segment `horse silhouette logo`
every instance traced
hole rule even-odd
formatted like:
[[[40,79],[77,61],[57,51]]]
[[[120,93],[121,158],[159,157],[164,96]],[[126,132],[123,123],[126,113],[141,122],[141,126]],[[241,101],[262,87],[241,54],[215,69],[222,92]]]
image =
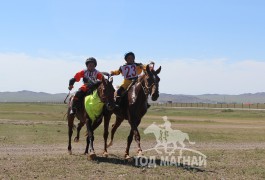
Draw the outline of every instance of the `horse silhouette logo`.
[[[191,142],[189,139],[189,135],[179,130],[173,130],[171,127],[171,123],[167,118],[167,116],[164,116],[163,119],[165,121],[164,124],[160,125],[158,125],[155,123],[154,123],[150,125],[144,130],[144,134],[146,134],[153,133],[155,136],[157,144],[156,145],[153,149],[156,150],[157,153],[162,154],[162,152],[158,150],[160,149],[164,149],[164,152],[169,154],[170,155],[175,152],[176,149],[180,149],[180,156],[182,156],[182,150],[187,148],[184,147],[186,146],[184,142],[186,139],[189,143],[190,144],[195,144],[195,142]],[[182,147],[178,147],[179,144]],[[171,151],[167,151],[170,149],[172,149]]]

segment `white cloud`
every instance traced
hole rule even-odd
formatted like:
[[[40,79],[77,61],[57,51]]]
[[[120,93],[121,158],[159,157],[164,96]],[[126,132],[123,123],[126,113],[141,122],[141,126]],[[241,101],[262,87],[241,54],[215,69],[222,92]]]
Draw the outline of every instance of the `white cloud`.
[[[160,61],[156,60],[156,69],[160,65],[162,66],[162,70],[160,74],[161,81],[160,86],[160,92],[176,94],[203,94],[208,93],[231,94],[237,94],[249,92],[252,93],[265,91],[264,84],[262,80],[265,75],[265,62],[250,60],[229,62],[228,60],[223,59],[203,60],[180,59],[176,60]],[[84,68],[85,57],[83,56],[62,55],[59,57],[33,57],[25,54],[5,53],[0,53],[0,92],[9,91],[30,90],[40,92],[58,93],[67,91],[69,79],[73,77],[76,72]],[[120,59],[115,56],[115,58],[110,57],[104,58],[98,58],[98,68],[99,70],[108,72],[117,68],[124,63],[122,58]],[[122,80],[122,76],[114,76],[114,85],[120,84]],[[82,83],[75,83],[75,90],[77,90]],[[144,63],[149,61],[141,61]]]
[[[261,62],[252,60],[241,61],[235,62],[230,62],[224,59],[216,59],[214,60],[177,60],[163,63],[163,70],[160,76],[161,76],[160,91],[163,92],[178,94],[204,94],[208,93],[229,94],[253,93],[258,92],[264,92],[265,90],[264,85],[262,81],[260,81],[265,75],[265,62]]]
[[[58,93],[63,92],[67,92],[67,89],[69,81],[75,74],[77,72],[85,68],[85,57],[76,57],[79,59],[77,60],[70,56],[67,59],[66,56],[59,57],[32,57],[25,54],[4,53],[0,53],[0,83],[0,91],[11,91],[28,90],[40,92]],[[119,68],[121,62],[116,60],[100,60],[98,63],[99,70],[108,72],[115,69]],[[115,84],[119,84],[122,79],[119,77],[115,78]],[[75,84],[75,91],[81,86],[81,82]]]

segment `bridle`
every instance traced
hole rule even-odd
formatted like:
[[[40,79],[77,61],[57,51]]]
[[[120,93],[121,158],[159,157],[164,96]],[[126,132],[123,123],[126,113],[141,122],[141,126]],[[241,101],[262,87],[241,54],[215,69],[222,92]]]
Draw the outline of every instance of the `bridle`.
[[[102,86],[105,86],[101,84],[99,88],[100,89],[96,89],[100,91],[100,99],[102,103],[104,103],[107,107],[113,102],[109,99],[114,99],[109,96],[110,95],[109,91],[107,96],[103,91]],[[109,78],[108,78],[106,86],[110,86]]]
[[[148,82],[147,84],[145,80],[144,85],[143,85],[142,81],[147,78],[143,77],[145,78],[141,79],[140,84],[141,82],[141,86],[146,96],[151,95],[151,91],[152,87],[156,84],[154,82],[149,86],[148,87]]]

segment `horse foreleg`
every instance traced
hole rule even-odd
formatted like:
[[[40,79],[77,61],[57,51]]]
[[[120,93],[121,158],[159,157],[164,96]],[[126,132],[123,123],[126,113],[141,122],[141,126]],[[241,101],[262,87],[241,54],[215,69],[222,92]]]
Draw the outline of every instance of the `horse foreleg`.
[[[104,135],[103,133],[104,141],[104,150],[103,155],[104,157],[108,157],[107,146],[107,142],[109,131],[108,133],[109,124],[111,116],[112,115],[105,115],[104,118]]]
[[[124,119],[120,118],[116,116],[116,120],[114,124],[112,125],[111,134],[111,139],[107,147],[109,147],[113,145],[113,143],[114,135],[117,129],[121,124]]]
[[[138,127],[141,121],[141,119],[137,119],[135,122],[135,126],[131,126],[133,127],[134,135],[134,137],[138,147],[137,154],[138,152],[138,156],[142,156],[142,154],[143,156],[141,147],[140,142],[140,138],[141,140],[140,134],[138,130]]]
[[[90,141],[89,136],[87,134],[86,141],[86,148],[84,153],[85,155],[88,154],[88,149]]]
[[[88,151],[89,153],[88,158],[89,160],[93,160],[96,156],[94,149],[93,143],[94,141],[94,133],[92,132],[89,136],[90,146],[88,147]]]
[[[134,131],[134,137],[138,147],[137,153],[138,151],[138,156],[142,156],[142,154],[143,156],[141,147],[140,142],[140,133],[139,132],[137,127],[136,129],[134,129],[133,133]]]
[[[86,146],[85,153],[83,154],[88,154],[88,150],[90,143],[90,139],[91,125],[91,121],[87,121],[86,123],[87,133],[86,137],[87,135],[86,140]]]
[[[132,144],[133,136],[134,132],[132,128],[130,131],[130,133],[127,139],[127,145],[125,153],[125,159],[129,159],[130,158],[129,153],[131,142]]]
[[[94,130],[92,126],[92,123],[90,119],[88,119],[86,124],[87,126],[87,143],[86,152],[89,154],[88,157],[89,160],[93,160],[96,156],[95,151],[94,153],[94,148],[93,144],[94,140],[94,134],[93,130]]]

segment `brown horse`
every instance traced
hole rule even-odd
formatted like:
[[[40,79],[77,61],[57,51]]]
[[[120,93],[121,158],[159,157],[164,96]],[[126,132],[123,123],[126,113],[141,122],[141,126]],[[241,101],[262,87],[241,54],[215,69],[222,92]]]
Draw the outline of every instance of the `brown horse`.
[[[112,109],[112,108],[114,104],[113,99],[114,89],[112,83],[112,78],[109,82],[109,80],[105,80],[103,76],[101,83],[96,85],[95,88],[101,100],[105,105],[104,104],[102,115],[100,121],[95,121],[99,124],[95,124],[93,127],[94,130],[101,122],[102,120],[103,115],[104,117],[104,129],[108,129],[110,117],[111,115],[108,110]],[[85,112],[84,102],[80,104],[82,105],[80,107],[77,111],[76,114],[70,114],[70,112],[72,108],[73,98],[75,96],[71,96],[68,105],[67,115],[68,123],[68,135],[69,139],[68,144],[68,150],[69,154],[72,154],[72,149],[71,142],[73,131],[74,125],[74,121],[75,117],[80,121],[78,124],[77,131],[77,135],[74,140],[75,142],[79,142],[80,132],[82,128],[86,123],[88,117],[86,111]],[[104,148],[107,153],[107,146],[105,142],[105,146]],[[106,136],[106,142],[108,134],[107,136],[104,132],[104,139],[105,137]],[[87,153],[87,150],[84,152]]]
[[[130,125],[131,129],[129,135],[127,139],[127,145],[125,153],[125,157],[126,159],[130,158],[129,153],[130,146],[132,142],[133,135],[138,146],[138,155],[142,155],[142,150],[140,144],[140,135],[138,129],[140,123],[142,118],[147,111],[147,106],[148,96],[151,95],[151,100],[156,101],[159,96],[159,83],[160,79],[158,76],[161,70],[161,65],[155,72],[154,70],[150,71],[148,64],[146,68],[147,72],[143,77],[140,77],[136,83],[130,88],[128,92],[128,96],[124,96],[122,100],[121,108],[120,110],[114,109],[114,113],[116,116],[116,122],[112,125],[111,136],[111,140],[108,147],[112,146],[114,135],[117,129],[123,121],[125,119],[127,119]]]
[[[94,151],[94,145],[93,147],[94,137],[94,131],[102,122],[103,116],[104,118],[104,135],[103,133],[104,141],[104,149],[103,156],[108,157],[107,148],[108,129],[111,116],[111,110],[115,109],[114,108],[114,93],[115,89],[113,87],[112,83],[112,79],[111,77],[111,81],[102,81],[103,83],[102,82],[103,85],[98,87],[97,92],[101,102],[105,104],[101,113],[96,119],[95,121],[92,121],[89,115],[89,114],[86,113],[86,120],[87,134],[85,154],[89,154],[88,159],[93,159],[96,155]]]

